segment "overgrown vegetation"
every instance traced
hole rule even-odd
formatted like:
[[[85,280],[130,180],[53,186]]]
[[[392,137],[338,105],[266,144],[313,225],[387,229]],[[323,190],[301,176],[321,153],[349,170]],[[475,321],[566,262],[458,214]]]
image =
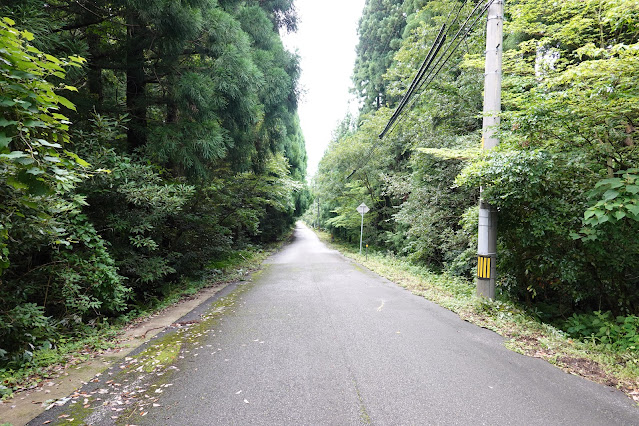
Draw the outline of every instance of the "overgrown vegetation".
[[[14,396],[15,392],[27,390],[40,386],[43,381],[57,377],[68,368],[100,355],[104,351],[118,346],[124,330],[129,326],[145,319],[149,315],[155,314],[182,300],[187,299],[205,288],[223,286],[228,283],[244,281],[249,274],[258,270],[263,261],[284,242],[278,242],[264,246],[229,252],[224,257],[209,263],[200,278],[184,277],[179,281],[167,284],[162,297],[131,309],[109,322],[104,321],[92,327],[84,327],[73,335],[61,336],[52,343],[45,343],[34,349],[28,362],[5,364],[0,370],[0,398],[8,398]]]
[[[639,8],[636,1],[567,1],[550,4],[536,0],[507,2],[504,31],[503,111],[498,135],[502,143],[488,154],[481,152],[482,100],[485,40],[483,28],[472,33],[433,81],[424,89],[394,129],[381,142],[377,139],[447,17],[461,8],[461,17],[469,11],[459,2],[412,2],[368,0],[360,25],[360,45],[353,79],[361,102],[360,117],[347,117],[337,130],[315,177],[315,191],[321,202],[320,225],[339,241],[358,241],[360,218],[355,207],[363,201],[372,209],[364,218],[364,239],[374,250],[408,258],[413,264],[459,278],[470,293],[476,268],[478,188],[483,187],[483,198],[499,210],[498,253],[498,300],[510,300],[581,340],[599,343],[614,351],[636,349],[637,317],[639,313],[639,172],[638,130],[639,112],[639,89],[635,81],[639,71]],[[388,42],[379,44],[376,52],[370,40],[382,38]],[[386,16],[376,27],[369,24],[376,16]]]
[[[20,0],[0,3],[0,287],[0,366],[5,372],[42,364],[53,352],[100,334],[119,318],[131,318],[170,297],[222,271],[221,261],[229,264],[286,234],[299,214],[305,210],[309,195],[305,186],[306,152],[297,114],[299,58],[284,49],[278,31],[294,30],[296,21],[292,1],[193,0],[178,2],[164,0],[118,1]]]

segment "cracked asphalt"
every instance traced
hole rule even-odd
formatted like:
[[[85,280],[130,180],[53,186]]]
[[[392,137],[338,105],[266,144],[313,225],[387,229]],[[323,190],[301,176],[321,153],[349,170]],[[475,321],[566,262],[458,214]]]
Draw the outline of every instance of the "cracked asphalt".
[[[495,425],[639,425],[639,408],[621,392],[563,372],[542,360],[523,356],[505,349],[502,338],[494,333],[465,322],[453,313],[409,292],[365,269],[322,244],[311,230],[298,223],[293,241],[269,259],[252,282],[237,286],[228,296],[229,302],[223,311],[187,350],[182,350],[172,372],[154,395],[154,405],[142,414],[136,411],[120,424],[156,425]]]

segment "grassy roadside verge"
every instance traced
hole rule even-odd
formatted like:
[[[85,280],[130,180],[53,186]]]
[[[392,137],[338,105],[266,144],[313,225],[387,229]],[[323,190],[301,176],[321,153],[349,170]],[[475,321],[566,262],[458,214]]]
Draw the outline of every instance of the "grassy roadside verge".
[[[164,297],[144,306],[139,306],[127,314],[108,323],[106,322],[84,330],[82,335],[71,336],[58,339],[53,346],[34,350],[31,360],[13,368],[0,368],[0,401],[14,397],[16,393],[35,389],[43,385],[48,380],[59,377],[70,368],[97,357],[110,349],[117,348],[121,343],[125,330],[138,324],[180,302],[194,298],[203,290],[215,287],[223,287],[227,284],[245,280],[249,274],[257,270],[266,258],[281,247],[284,241],[271,245],[233,252],[227,258],[211,262],[200,278],[184,280],[164,289]]]
[[[445,274],[435,273],[422,266],[417,266],[401,258],[373,252],[363,255],[358,254],[358,248],[332,241],[329,234],[315,231],[323,242],[366,267],[416,294],[458,314],[464,320],[496,332],[506,339],[506,347],[519,353],[543,359],[571,374],[578,375],[599,383],[618,388],[639,404],[639,353],[629,351],[625,352],[614,352],[606,349],[603,345],[571,339],[566,333],[550,325],[542,323],[533,315],[522,308],[507,300],[488,301],[476,298],[474,286],[466,280]]]

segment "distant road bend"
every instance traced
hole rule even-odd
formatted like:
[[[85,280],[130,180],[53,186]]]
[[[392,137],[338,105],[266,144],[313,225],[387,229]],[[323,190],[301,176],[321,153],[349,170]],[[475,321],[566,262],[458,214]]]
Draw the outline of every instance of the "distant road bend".
[[[225,311],[214,332],[207,334],[199,344],[205,349],[183,354],[171,379],[172,386],[163,388],[157,406],[144,416],[136,416],[126,422],[150,425],[552,425],[639,425],[639,409],[621,392],[566,373],[539,359],[523,356],[505,349],[502,338],[494,333],[465,322],[453,313],[409,292],[363,268],[322,244],[311,230],[298,223],[292,242],[269,259],[251,283],[236,287],[241,293],[233,309]],[[109,424],[108,417],[95,424]]]

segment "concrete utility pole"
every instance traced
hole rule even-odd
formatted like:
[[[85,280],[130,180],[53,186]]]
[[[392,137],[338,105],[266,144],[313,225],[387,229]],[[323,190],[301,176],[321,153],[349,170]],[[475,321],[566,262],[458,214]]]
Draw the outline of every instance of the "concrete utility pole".
[[[320,198],[318,195],[317,200],[317,229],[320,230]]]
[[[482,138],[482,147],[486,150],[491,149],[498,145],[499,141],[494,135],[500,120],[498,115],[501,111],[501,91],[503,32],[503,17],[504,5],[503,0],[494,0],[488,10],[487,23],[484,98]],[[495,294],[496,268],[497,212],[495,208],[480,199],[479,211],[478,246],[477,296],[494,300]]]

